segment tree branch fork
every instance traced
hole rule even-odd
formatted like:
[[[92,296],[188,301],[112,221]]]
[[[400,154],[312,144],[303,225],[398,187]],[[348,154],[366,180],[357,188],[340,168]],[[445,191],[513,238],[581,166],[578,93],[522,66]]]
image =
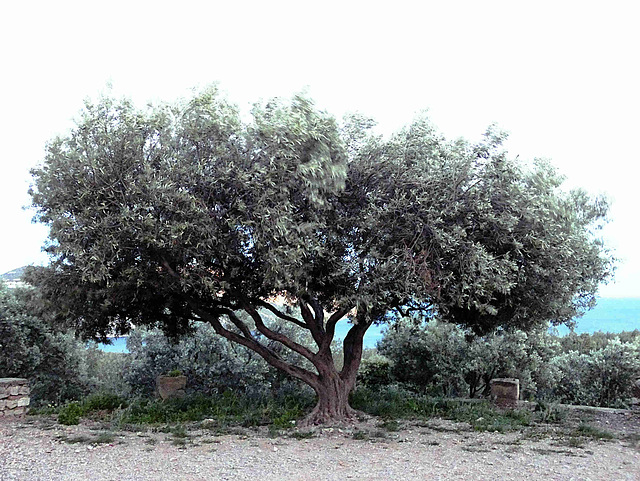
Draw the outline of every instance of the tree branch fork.
[[[214,328],[215,332],[228,340],[242,345],[256,352],[269,364],[308,384],[317,391],[327,378],[338,376],[341,381],[354,385],[362,351],[362,341],[365,333],[370,324],[360,322],[352,326],[343,342],[343,346],[345,358],[343,368],[338,372],[335,368],[335,364],[331,346],[335,336],[336,324],[352,310],[351,306],[338,309],[328,317],[318,301],[310,298],[297,300],[302,320],[288,314],[272,303],[261,299],[253,301],[243,300],[238,307],[222,306],[210,307],[197,299],[189,298],[188,302],[194,314],[194,319],[208,323]],[[315,350],[299,343],[277,330],[268,327],[260,309],[264,309],[278,318],[310,332],[316,346]],[[297,366],[289,362],[275,349],[260,339],[259,334],[271,341],[278,343],[308,360],[315,368],[317,372]],[[255,330],[239,315],[242,311],[247,314],[255,326]],[[225,317],[229,322],[225,323]]]

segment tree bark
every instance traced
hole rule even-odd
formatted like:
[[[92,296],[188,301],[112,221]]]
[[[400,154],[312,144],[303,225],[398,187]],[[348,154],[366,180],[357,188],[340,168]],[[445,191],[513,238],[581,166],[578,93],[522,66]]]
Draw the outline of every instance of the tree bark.
[[[309,415],[300,424],[304,426],[309,425],[350,422],[356,419],[358,412],[349,405],[349,395],[355,386],[356,378],[362,355],[363,343],[363,337],[370,324],[361,321],[350,329],[343,343],[344,363],[342,371],[337,371],[330,349],[321,350],[315,358],[313,362],[319,373],[317,384],[311,384],[318,397],[318,402]]]
[[[217,333],[230,341],[243,345],[257,353],[271,365],[300,380],[312,387],[318,396],[317,405],[301,422],[301,426],[331,423],[341,423],[353,421],[358,412],[349,406],[349,396],[355,385],[356,377],[362,355],[364,335],[370,324],[364,320],[365,316],[361,315],[357,322],[349,331],[343,342],[344,364],[342,371],[336,369],[331,349],[336,323],[349,312],[349,308],[343,308],[333,313],[325,323],[322,309],[317,301],[310,299],[313,313],[304,301],[299,303],[303,321],[292,318],[262,300],[258,305],[266,308],[280,318],[310,330],[318,349],[316,353],[307,347],[297,343],[281,333],[268,328],[254,305],[247,302],[242,307],[253,319],[257,330],[267,338],[280,344],[306,358],[314,365],[317,373],[289,363],[275,351],[259,341],[248,326],[229,307],[218,307],[213,312],[199,305],[196,300],[190,300],[190,304],[200,319],[209,322]],[[225,328],[218,318],[222,315],[226,316],[239,332]]]
[[[348,422],[355,419],[357,412],[349,404],[349,395],[354,386],[350,379],[344,380],[337,371],[332,360],[320,368],[322,372],[319,377],[317,382],[312,385],[318,397],[317,404],[313,409],[300,423],[301,426],[306,426],[322,424],[334,424]]]

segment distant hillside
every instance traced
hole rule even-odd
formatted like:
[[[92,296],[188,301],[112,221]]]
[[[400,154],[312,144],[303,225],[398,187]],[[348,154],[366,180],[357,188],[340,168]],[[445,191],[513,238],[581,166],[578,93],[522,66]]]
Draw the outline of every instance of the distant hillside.
[[[18,268],[0,275],[0,278],[6,281],[19,281],[23,275],[24,271],[27,266],[23,266],[23,267]]]

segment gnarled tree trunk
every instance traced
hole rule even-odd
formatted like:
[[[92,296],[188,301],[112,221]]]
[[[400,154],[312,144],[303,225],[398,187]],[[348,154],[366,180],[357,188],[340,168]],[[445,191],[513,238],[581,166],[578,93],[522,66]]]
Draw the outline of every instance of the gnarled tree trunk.
[[[312,387],[318,396],[318,401],[312,412],[301,421],[302,426],[330,423],[339,423],[352,421],[357,413],[349,404],[349,396],[354,387],[362,355],[364,334],[371,325],[364,310],[356,316],[356,321],[343,340],[344,364],[341,372],[336,369],[331,349],[336,323],[349,312],[350,308],[342,308],[332,314],[325,322],[323,310],[317,301],[310,299],[311,310],[305,301],[300,301],[302,320],[291,317],[265,301],[261,301],[254,305],[247,303],[242,307],[253,319],[257,330],[269,340],[277,342],[305,358],[313,364],[318,373],[286,362],[278,353],[256,339],[251,329],[235,313],[231,308],[218,308],[215,313],[208,312],[192,300],[191,304],[199,318],[209,322],[217,333],[231,341],[243,345],[256,352],[271,365],[302,381]],[[263,307],[280,318],[305,329],[309,330],[318,348],[315,352],[311,349],[296,342],[277,331],[271,330],[264,322],[256,306]],[[218,318],[224,314],[238,331],[227,329]]]
[[[342,371],[337,372],[330,350],[326,351],[315,358],[314,363],[319,373],[316,383],[311,384],[318,397],[318,402],[309,415],[302,420],[301,425],[309,425],[350,422],[354,420],[358,412],[349,405],[349,396],[355,385],[357,373],[360,365],[363,347],[363,337],[370,324],[361,321],[350,329],[343,343],[344,355],[344,365]]]
[[[342,380],[337,372],[335,376],[332,376],[328,379],[321,379],[320,383],[313,387],[318,397],[317,403],[313,410],[299,423],[303,426],[348,422],[354,419],[357,412],[349,404],[349,395],[353,387],[351,384]]]

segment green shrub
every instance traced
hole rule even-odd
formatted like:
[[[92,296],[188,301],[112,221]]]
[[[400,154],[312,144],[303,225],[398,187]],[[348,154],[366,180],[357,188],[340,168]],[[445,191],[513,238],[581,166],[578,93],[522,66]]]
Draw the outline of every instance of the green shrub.
[[[72,402],[60,409],[58,416],[58,423],[65,425],[75,425],[79,424],[80,417],[84,415],[84,411],[82,407],[76,402]]]
[[[392,385],[382,389],[374,389],[363,387],[357,389],[350,395],[350,403],[352,407],[371,415],[389,419],[408,417],[415,416],[420,410],[420,406],[417,400],[417,396],[404,388],[397,385]]]
[[[390,360],[380,355],[374,355],[362,360],[358,374],[358,384],[373,389],[389,386],[393,382],[392,373],[392,364]]]
[[[465,395],[469,397],[486,396],[490,393],[490,379],[502,377],[519,378],[522,398],[541,401],[614,407],[626,407],[630,401],[633,380],[640,377],[640,333],[578,335],[572,334],[563,339],[542,330],[528,332],[513,330],[502,330],[478,338],[454,326],[435,321],[426,322],[415,319],[403,319],[388,329],[378,347],[380,352],[391,361],[391,381],[396,382],[417,393],[446,397]],[[374,386],[377,374],[375,362],[370,368],[364,363],[363,387]]]
[[[127,341],[127,347],[130,352],[127,371],[124,376],[135,396],[153,396],[157,376],[172,371],[178,371],[187,376],[189,380],[188,388],[191,393],[214,395],[230,390],[241,392],[258,394],[273,391],[281,391],[285,392],[298,389],[300,384],[271,367],[255,352],[230,342],[216,334],[210,325],[202,323],[196,325],[193,333],[173,341],[165,336],[161,331],[139,329],[132,332]],[[282,346],[273,345],[273,349],[280,350]],[[275,329],[283,328],[276,325]],[[280,354],[286,356],[284,352]]]
[[[402,319],[388,329],[378,346],[380,353],[390,359],[392,364],[391,372],[393,380],[401,383],[413,391],[438,397],[465,396],[471,397],[488,396],[490,389],[489,380],[498,377],[514,377],[519,379],[523,397],[534,397],[538,389],[538,381],[550,377],[545,365],[558,349],[556,338],[543,331],[527,333],[516,330],[502,330],[479,338],[456,326],[433,320],[428,322],[410,318]]]
[[[391,372],[393,379],[404,384],[415,392],[428,394],[434,396],[457,396],[466,394],[467,388],[464,378],[463,366],[468,362],[468,349],[463,331],[455,326],[434,321],[430,322],[419,322],[415,319],[407,318],[400,320],[388,329],[378,345],[378,351],[392,361]]]
[[[126,398],[131,392],[131,387],[127,381],[127,375],[130,365],[130,356],[128,353],[106,352],[99,349],[95,343],[90,343],[84,352],[84,363],[89,393],[108,393]]]
[[[91,395],[90,395],[82,401],[82,406],[85,413],[103,410],[112,411],[128,404],[128,399],[112,393],[96,393]]]
[[[268,424],[272,424],[279,428],[288,428],[311,407],[313,398],[305,393],[295,396],[271,397],[267,396],[259,398],[228,391],[220,395],[208,396],[198,394],[178,399],[162,400],[143,398],[132,401],[128,406],[117,413],[118,421],[121,425],[154,424],[169,424],[181,422],[201,421],[205,419],[216,419],[216,426],[234,424],[245,426],[254,426]]]
[[[84,345],[69,334],[52,330],[41,314],[33,310],[31,300],[36,294],[33,289],[6,289],[0,282],[0,377],[20,377],[30,379],[32,406],[36,407],[48,404],[60,404],[69,400],[78,399],[88,392],[88,386],[84,361]]]
[[[627,407],[632,394],[632,382],[640,376],[640,339],[632,342],[622,342],[615,337],[607,341],[605,347],[589,352],[570,351],[559,355],[552,359],[551,363],[556,372],[556,379],[553,390],[554,397],[560,402],[569,404],[588,405],[608,407]]]

